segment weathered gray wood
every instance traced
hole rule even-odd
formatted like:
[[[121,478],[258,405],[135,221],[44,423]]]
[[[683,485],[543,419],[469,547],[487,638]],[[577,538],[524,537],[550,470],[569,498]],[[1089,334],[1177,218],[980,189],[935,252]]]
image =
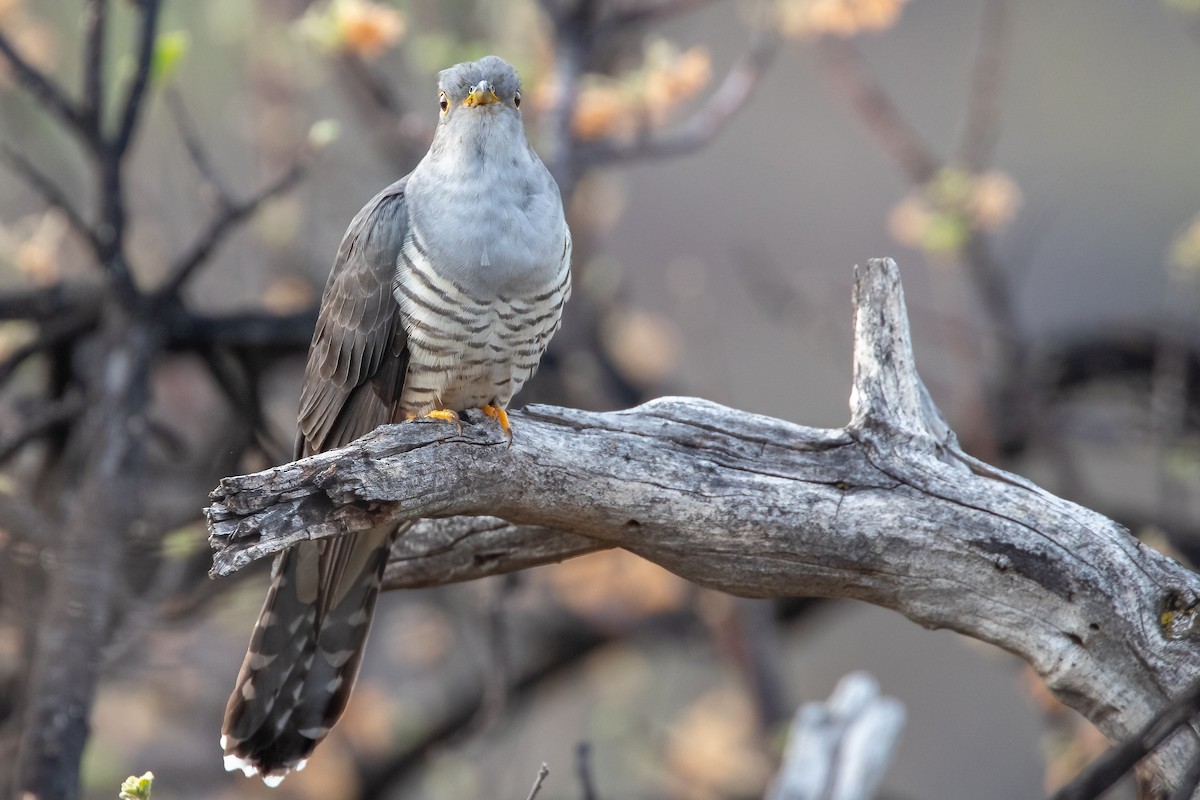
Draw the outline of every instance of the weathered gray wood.
[[[504,520],[426,520],[403,537],[388,571],[389,587],[451,582],[554,561],[604,546],[626,548],[698,584],[749,597],[811,596],[856,598],[897,610],[926,627],[952,629],[1004,648],[1028,661],[1059,698],[1088,717],[1113,739],[1128,737],[1200,672],[1200,647],[1193,619],[1200,599],[1200,577],[1140,543],[1114,522],[964,454],[930,399],[915,370],[897,267],[889,260],[874,260],[855,273],[855,362],[850,424],[841,429],[814,429],[689,398],[664,398],[627,411],[602,414],[536,405],[511,416],[516,436],[510,448],[492,423],[466,425],[461,433],[443,422],[387,426],[342,449],[219,484],[208,510],[216,574],[225,574],[299,540],[370,527],[380,520],[486,515]],[[1152,757],[1151,770],[1167,785],[1174,785],[1191,759],[1200,757],[1200,736],[1189,727]]]
[[[554,562],[606,548],[605,544],[584,536],[536,526],[517,526],[495,517],[452,517],[441,519],[427,519],[417,522],[393,547],[385,576],[385,589],[420,588],[470,580]]]

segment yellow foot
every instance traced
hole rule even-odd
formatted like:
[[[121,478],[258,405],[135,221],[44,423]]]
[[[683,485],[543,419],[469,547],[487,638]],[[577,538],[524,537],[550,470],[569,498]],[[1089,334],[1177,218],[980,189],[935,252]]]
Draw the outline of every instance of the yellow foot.
[[[453,423],[461,434],[462,430],[462,426],[459,414],[455,411],[448,409],[437,409],[428,412],[420,417],[422,419],[431,419],[439,421]],[[408,415],[407,420],[417,419],[417,415]]]
[[[506,411],[498,406],[490,405],[484,405],[481,410],[488,416],[498,421],[507,439],[509,445],[511,445],[512,439],[512,433],[511,428]]]

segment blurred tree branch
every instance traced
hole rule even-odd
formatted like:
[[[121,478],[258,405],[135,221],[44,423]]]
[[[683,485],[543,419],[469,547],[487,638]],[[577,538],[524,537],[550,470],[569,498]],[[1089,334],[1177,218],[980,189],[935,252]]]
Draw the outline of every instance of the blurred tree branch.
[[[20,429],[9,435],[0,438],[0,464],[4,463],[30,442],[46,435],[55,429],[65,426],[83,411],[83,398],[77,395],[67,395],[48,404],[42,404],[28,415]]]
[[[297,160],[285,173],[261,188],[245,201],[236,201],[221,192],[218,213],[211,220],[192,246],[170,267],[170,276],[158,291],[158,297],[163,301],[170,301],[176,298],[194,272],[208,260],[216,248],[233,229],[253,216],[266,201],[293,188],[305,174],[304,161]]]
[[[907,122],[888,94],[872,79],[858,51],[850,40],[834,36],[827,36],[817,40],[817,53],[835,86],[839,89],[863,121],[868,131],[876,136],[884,150],[897,162],[910,182],[914,184],[923,184],[932,178],[940,167],[939,162],[912,127]]]
[[[93,230],[61,189],[47,176],[39,170],[24,156],[4,145],[0,145],[0,160],[25,181],[46,203],[62,212],[73,230],[87,242],[94,252],[98,252],[102,246]]]
[[[525,703],[543,686],[555,679],[561,679],[604,646],[624,640],[638,633],[650,633],[657,638],[692,631],[691,616],[683,614],[658,614],[642,618],[626,627],[592,625],[572,613],[559,611],[538,620],[539,645],[527,648],[509,678],[507,689],[512,707]],[[422,767],[429,755],[449,743],[478,721],[485,708],[486,690],[476,685],[453,693],[453,701],[438,720],[426,728],[418,738],[380,764],[368,765],[364,770],[363,800],[395,796],[396,787]]]
[[[15,713],[20,716],[19,747],[13,775],[13,793],[62,800],[78,797],[80,761],[105,648],[148,622],[160,609],[195,594],[190,586],[204,578],[195,561],[179,560],[163,570],[160,539],[180,522],[163,508],[160,495],[170,494],[161,460],[196,460],[196,478],[232,467],[251,439],[240,424],[230,426],[212,453],[184,453],[179,435],[151,416],[152,384],[163,353],[184,348],[209,356],[216,349],[244,353],[251,348],[259,360],[281,350],[298,352],[311,332],[311,313],[294,317],[308,329],[301,337],[287,319],[252,314],[225,320],[188,311],[180,296],[186,284],[236,226],[251,217],[265,201],[293,187],[304,173],[307,153],[280,177],[243,201],[236,201],[217,181],[200,143],[184,119],[176,121],[198,171],[218,189],[218,211],[193,245],[164,270],[169,278],[150,294],[139,288],[131,257],[126,171],[150,96],[161,1],[136,1],[131,71],[118,86],[120,98],[107,115],[105,59],[109,2],[90,0],[84,6],[81,97],[77,100],[20,53],[5,32],[0,32],[0,57],[42,111],[72,133],[86,153],[95,188],[93,213],[86,213],[27,157],[5,144],[1,160],[65,217],[98,269],[101,280],[6,291],[0,298],[0,319],[24,319],[37,325],[31,340],[15,348],[0,367],[0,383],[8,382],[20,364],[44,353],[52,365],[40,391],[23,398],[20,427],[0,438],[0,461],[9,460],[34,442],[46,443],[25,498],[5,495],[0,514],[18,546],[2,549],[6,607],[25,610]],[[237,391],[245,419],[258,420],[257,395],[252,386]],[[229,376],[216,358],[208,358],[218,385]]]
[[[80,54],[81,79],[78,100],[0,32],[0,57],[41,109],[70,132],[86,153],[95,188],[87,200],[64,191],[26,155],[4,144],[0,159],[63,216],[97,267],[100,280],[12,290],[0,295],[0,319],[24,319],[38,326],[32,340],[17,347],[0,367],[0,379],[9,379],[22,364],[42,356],[50,366],[42,393],[18,404],[19,429],[0,439],[0,461],[12,459],[36,443],[40,477],[29,486],[29,499],[50,522],[42,559],[4,559],[16,580],[5,582],[8,607],[42,609],[24,620],[21,750],[17,786],[46,798],[73,797],[102,648],[117,638],[129,644],[132,629],[148,625],[155,615],[138,603],[175,607],[171,584],[183,602],[196,595],[194,569],[172,563],[159,574],[163,554],[150,544],[179,522],[147,505],[160,469],[154,449],[161,446],[176,459],[187,456],[226,473],[250,440],[240,424],[227,432],[228,443],[214,442],[219,458],[181,452],[182,440],[150,415],[150,386],[163,353],[194,352],[249,430],[264,425],[256,374],[273,359],[303,351],[311,335],[314,313],[210,315],[189,308],[181,294],[233,229],[254,215],[265,201],[293,187],[302,177],[313,153],[304,151],[274,179],[242,201],[221,180],[217,166],[178,95],[166,92],[170,114],[193,168],[215,197],[215,211],[184,250],[157,271],[166,277],[154,288],[138,286],[139,253],[131,250],[126,171],[151,94],[161,1],[140,0],[132,5],[134,28],[129,71],[110,81],[107,39],[115,22],[109,0],[84,0]],[[556,18],[573,29],[559,49],[559,64],[574,65],[574,81],[613,44],[650,24],[712,2],[654,2],[613,10],[590,0],[580,0]],[[426,130],[407,119],[404,102],[353,53],[342,55],[342,74],[378,116],[399,122],[383,143],[394,157],[404,157]],[[762,47],[738,67],[691,123],[690,141],[680,151],[706,142],[746,98],[758,74],[747,76],[745,67],[765,68],[769,53]],[[642,397],[607,360],[594,325],[582,346],[596,353],[622,405]],[[584,167],[575,149],[566,147],[567,196]],[[565,133],[569,136],[573,93],[557,104]],[[153,588],[141,596],[124,585],[134,573]],[[84,596],[90,597],[86,614],[77,614]],[[52,709],[74,709],[51,720]]]
[[[729,71],[720,85],[709,93],[707,99],[685,120],[666,133],[643,132],[642,136],[628,142],[608,140],[578,144],[577,166],[582,169],[641,159],[669,157],[690,153],[711,142],[741,110],[773,61],[780,44],[778,36],[771,32],[762,32],[752,46]]]
[[[1093,800],[1100,797],[1126,775],[1144,758],[1172,736],[1181,727],[1192,723],[1200,712],[1200,681],[1195,681],[1171,704],[1165,707],[1149,721],[1135,735],[1104,753],[1068,784],[1057,791],[1049,800]],[[1171,796],[1171,800],[1191,800],[1200,780],[1200,757],[1190,767]]]
[[[96,128],[95,121],[84,116],[66,93],[54,80],[37,69],[19,53],[4,32],[0,30],[0,55],[9,65],[21,86],[40,102],[46,111],[61,120],[72,131],[88,143],[92,142]],[[89,39],[102,32],[102,25],[92,25],[89,31]],[[89,81],[89,88],[98,89],[99,81],[94,86]],[[94,59],[88,58],[89,64]],[[92,6],[98,4],[93,0]]]
[[[621,4],[612,14],[609,24],[614,27],[623,27],[642,26],[694,11],[708,5],[712,5],[717,0],[643,0],[639,3]]]
[[[598,800],[599,796],[596,790],[591,763],[591,748],[589,743],[585,741],[579,743],[576,748],[576,770],[582,794],[582,800]]]
[[[806,704],[797,711],[788,732],[788,740],[782,765],[766,796],[768,800],[870,800],[875,797],[892,757],[905,717],[905,708],[897,699],[882,695],[874,678],[862,671],[843,676],[827,702]]]
[[[985,0],[981,18],[976,54],[971,67],[970,88],[968,92],[957,158],[968,170],[979,171],[988,166],[998,138],[1000,119],[1000,104],[1008,50],[1009,0]]]
[[[517,436],[510,450],[490,425],[473,425],[458,435],[437,424],[390,425],[350,447],[257,474],[223,480],[208,511],[218,575],[298,541],[366,528],[382,520],[493,513],[511,522],[510,541],[492,540],[493,551],[515,564],[534,524],[564,531],[559,552],[544,550],[523,564],[555,561],[578,553],[584,536],[602,546],[621,546],[701,585],[753,597],[819,596],[853,597],[892,608],[929,627],[947,627],[1002,647],[1028,660],[1054,693],[1116,740],[1130,736],[1172,699],[1199,662],[1192,618],[1200,601],[1200,577],[1133,540],[1121,526],[963,453],[916,375],[897,270],[891,261],[874,261],[857,273],[855,380],[850,425],[837,431],[806,428],[689,399],[664,399],[615,415],[536,406],[513,416]],[[1191,733],[1171,739],[1147,760],[1152,773],[1167,786],[1176,787],[1200,751],[1200,738]],[[493,573],[496,567],[469,545],[455,573],[440,573],[442,582]],[[410,560],[401,571],[418,584],[435,577]]]

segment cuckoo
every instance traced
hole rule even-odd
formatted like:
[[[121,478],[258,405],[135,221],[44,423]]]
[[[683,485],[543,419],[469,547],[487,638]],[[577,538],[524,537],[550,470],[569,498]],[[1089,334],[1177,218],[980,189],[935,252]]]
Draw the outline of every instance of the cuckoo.
[[[478,407],[512,436],[505,410],[513,396],[535,372],[570,294],[571,238],[556,183],[526,139],[520,111],[521,96],[518,73],[501,58],[490,56],[446,69],[439,75],[440,118],[428,153],[410,174],[377,193],[353,218],[339,248],[325,288],[306,366],[299,407],[296,459],[340,447],[384,424],[426,417],[458,423],[458,412]],[[344,710],[359,668],[389,549],[400,530],[389,525],[352,534],[301,543],[280,554],[274,566],[272,583],[226,710],[221,741],[227,768],[260,774],[271,786],[304,763]]]

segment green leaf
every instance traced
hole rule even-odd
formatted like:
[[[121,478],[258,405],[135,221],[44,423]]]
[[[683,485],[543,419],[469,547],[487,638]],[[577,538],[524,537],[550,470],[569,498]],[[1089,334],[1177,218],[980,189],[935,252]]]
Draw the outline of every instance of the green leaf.
[[[208,547],[204,530],[200,525],[194,524],[181,527],[165,534],[162,541],[162,551],[165,556],[174,560],[183,560]]]
[[[188,51],[190,46],[190,35],[187,31],[182,30],[161,33],[156,39],[151,64],[150,78],[152,85],[160,85],[170,79],[181,61]]]
[[[153,773],[148,771],[140,777],[130,776],[122,783],[118,800],[150,800],[152,783],[154,779]]]
[[[968,228],[963,219],[956,214],[937,213],[932,216],[921,242],[922,248],[929,253],[954,256],[960,253],[968,237]]]

